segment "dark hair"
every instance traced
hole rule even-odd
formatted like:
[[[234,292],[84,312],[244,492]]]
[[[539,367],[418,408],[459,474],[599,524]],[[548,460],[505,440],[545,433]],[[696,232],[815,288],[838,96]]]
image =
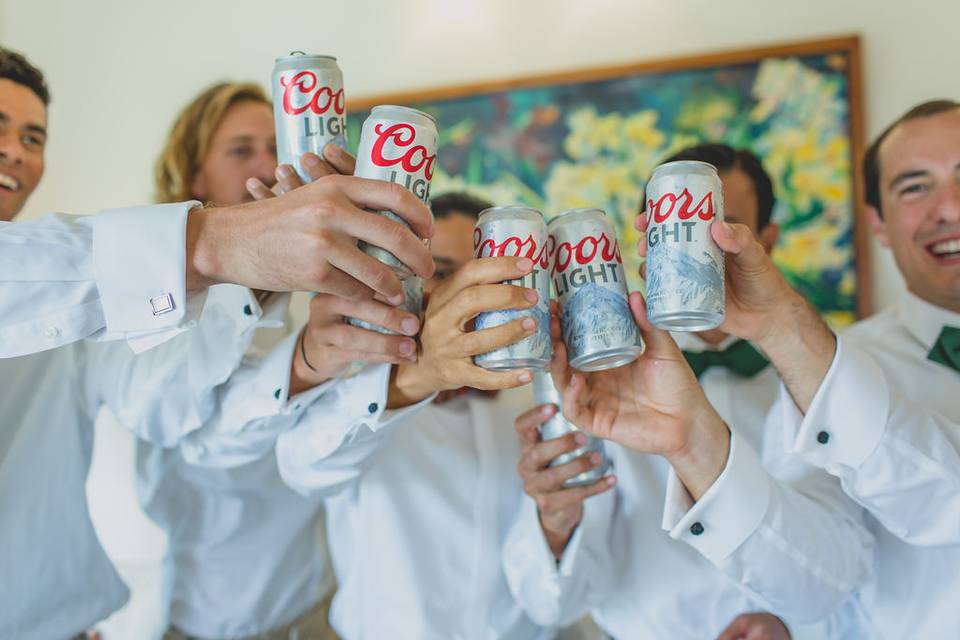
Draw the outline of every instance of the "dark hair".
[[[50,100],[50,94],[42,72],[34,66],[21,54],[0,46],[0,79],[7,79],[26,87],[36,94],[45,106],[49,106]]]
[[[913,107],[888,126],[870,145],[866,151],[863,160],[863,173],[865,200],[867,204],[877,209],[882,215],[881,204],[881,196],[879,150],[883,142],[897,126],[909,121],[938,114],[960,108],[960,103],[946,99],[940,99],[925,102]]]
[[[461,214],[475,218],[478,218],[481,211],[492,206],[488,201],[465,192],[448,192],[431,199],[431,209],[436,219],[443,219],[455,214]]]
[[[699,161],[711,164],[720,172],[738,169],[744,172],[749,178],[756,194],[758,206],[757,232],[762,231],[770,222],[775,201],[772,182],[757,156],[748,149],[736,149],[728,145],[716,143],[702,143],[682,150],[665,159],[662,163],[677,161]]]

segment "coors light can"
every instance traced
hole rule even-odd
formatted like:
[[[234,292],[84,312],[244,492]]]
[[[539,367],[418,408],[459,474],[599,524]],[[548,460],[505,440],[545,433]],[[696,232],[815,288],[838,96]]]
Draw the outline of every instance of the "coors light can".
[[[355,176],[398,183],[412,192],[426,204],[429,200],[430,186],[435,167],[438,133],[435,120],[427,114],[413,109],[397,106],[375,106],[362,127],[356,162]],[[412,272],[390,252],[379,247],[360,242],[360,248],[367,254],[392,267],[401,279],[412,276]],[[405,226],[409,226],[402,218],[389,211],[381,211],[380,214]]]
[[[567,349],[569,365],[586,372],[610,369],[633,362],[643,351],[643,342],[629,306],[621,255],[616,233],[603,211],[596,209],[573,209],[551,220],[548,228],[553,284],[562,309],[560,320],[564,343]]]
[[[710,227],[714,219],[723,219],[723,197],[722,186],[715,167],[707,163],[696,161],[679,161],[663,164],[655,169],[647,186],[646,212],[649,219],[647,232],[646,301],[649,320],[657,327],[673,331],[702,331],[715,328],[722,323],[725,315],[724,254],[710,236]]]
[[[480,330],[505,324],[518,318],[531,315],[537,322],[536,332],[513,344],[474,357],[476,365],[493,370],[507,370],[525,368],[543,369],[548,366],[551,356],[550,318],[549,311],[550,287],[549,255],[547,249],[547,227],[541,211],[521,206],[502,206],[485,209],[480,215],[474,230],[474,250],[476,258],[509,256],[526,257],[534,262],[534,269],[524,277],[503,283],[537,290],[538,302],[531,309],[500,310],[481,313],[476,317],[475,328]]]
[[[429,200],[430,185],[434,170],[438,140],[438,133],[435,120],[427,114],[413,109],[397,106],[376,106],[364,122],[359,143],[355,176],[398,183],[404,186],[425,203]],[[405,300],[401,308],[421,318],[424,281],[387,250],[361,241],[358,246],[366,253],[392,268],[403,286]],[[349,324],[382,333],[396,335],[393,331],[352,318]],[[379,214],[410,228],[404,220],[391,211],[381,211]]]
[[[300,157],[308,151],[322,156],[323,147],[330,142],[346,149],[347,144],[346,131],[345,103],[342,74],[335,57],[323,55],[310,55],[294,51],[288,56],[277,58],[272,75],[272,84],[278,163],[292,165],[305,183],[312,180],[300,164]]]
[[[602,478],[609,470],[611,465],[606,453],[603,440],[587,434],[588,440],[584,446],[573,451],[562,454],[550,462],[550,467],[565,464],[592,452],[601,454],[601,464],[596,467],[568,479],[563,486],[569,488],[590,484]],[[562,406],[562,399],[555,387],[550,373],[543,371],[535,371],[533,382],[535,403],[539,405],[551,403],[557,405],[558,409]],[[539,428],[543,441],[557,438],[580,430],[565,418],[560,410]]]

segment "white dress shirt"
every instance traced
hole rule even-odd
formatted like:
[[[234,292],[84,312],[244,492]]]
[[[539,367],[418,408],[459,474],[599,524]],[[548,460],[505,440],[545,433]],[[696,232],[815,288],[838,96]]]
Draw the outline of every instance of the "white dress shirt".
[[[169,542],[164,562],[166,604],[169,623],[190,635],[205,638],[227,638],[251,636],[282,627],[306,613],[333,589],[333,579],[327,550],[322,501],[318,496],[304,497],[287,487],[279,476],[275,455],[265,455],[230,469],[227,465],[244,461],[211,441],[215,434],[243,432],[246,423],[282,413],[283,404],[273,395],[278,388],[286,399],[297,333],[291,333],[284,319],[289,296],[275,294],[266,302],[256,335],[240,369],[233,377],[220,409],[212,420],[188,446],[197,462],[196,449],[202,443],[205,453],[199,460],[208,466],[188,463],[183,454],[188,447],[164,448],[140,440],[137,447],[138,494],[145,511],[167,534]],[[227,304],[237,308],[257,303],[237,297]],[[322,393],[322,389],[299,395],[294,405]],[[253,448],[269,449],[269,440],[255,437]]]
[[[21,640],[65,638],[84,630],[123,604],[127,592],[100,546],[90,522],[84,487],[90,461],[94,417],[101,406],[108,406],[141,438],[165,447],[182,443],[195,456],[216,461],[218,451],[230,452],[231,441],[244,427],[218,430],[220,424],[236,425],[248,413],[266,423],[275,416],[295,416],[300,404],[287,401],[287,376],[248,368],[238,372],[236,385],[221,386],[238,366],[261,311],[248,290],[230,285],[214,286],[213,303],[204,307],[205,293],[188,298],[185,291],[185,230],[187,213],[194,203],[117,210],[92,217],[51,216],[33,222],[0,224],[0,357],[0,407],[4,428],[0,430],[0,590],[0,638]],[[138,357],[125,345],[87,342],[63,346],[85,337],[126,338],[129,345],[140,349],[167,342]],[[287,375],[293,342],[285,344]],[[203,310],[198,330],[176,335],[194,325]]]
[[[860,596],[863,605],[875,625],[874,637],[889,640],[920,638],[960,638],[960,405],[960,372],[926,358],[945,324],[960,328],[960,315],[928,303],[908,292],[891,308],[850,328],[843,336],[845,351],[838,357],[804,417],[786,393],[782,399],[785,435],[794,452],[840,478],[847,493],[863,507],[876,540],[874,558],[875,576]]]
[[[3,427],[0,431],[0,542],[0,639],[6,640],[42,640],[71,637],[121,607],[128,594],[99,544],[87,510],[85,482],[90,463],[94,420],[100,407],[107,406],[140,437],[159,444],[174,444],[200,426],[217,407],[217,390],[239,363],[245,346],[243,337],[258,315],[225,317],[212,304],[195,330],[186,332],[138,356],[122,343],[81,342],[32,355],[0,360],[0,404]]]
[[[193,295],[193,306],[185,291],[185,232],[187,213],[199,203],[156,205],[114,210],[91,216],[50,215],[26,222],[0,222],[0,357],[14,357],[57,347],[88,337],[104,339],[126,338],[133,349],[140,351],[190,326],[202,305],[203,294]]]
[[[667,536],[659,525],[664,517],[663,495],[672,474],[669,463],[659,456],[638,454],[608,441],[607,446],[619,482],[614,490],[585,501],[583,518],[557,563],[542,533],[535,501],[527,496],[507,543],[503,563],[513,591],[536,621],[545,624],[565,624],[590,611],[597,623],[615,638],[650,639],[668,638],[697,640],[716,637],[738,614],[766,609],[765,603],[749,594],[695,550]],[[742,377],[723,367],[710,367],[699,379],[710,401],[727,423],[736,428],[743,438],[760,446],[766,414],[777,398],[780,379],[770,365],[753,377]],[[727,349],[736,339],[730,337],[713,348],[692,334],[678,333],[674,337],[682,349],[697,352]],[[794,638],[802,637],[794,627]]]
[[[276,448],[281,474],[287,483],[301,491],[327,494],[328,534],[338,587],[330,617],[335,629],[345,640],[414,639],[530,639],[548,637],[548,632],[533,624],[512,598],[499,562],[503,542],[523,492],[515,469],[519,459],[519,445],[513,427],[514,418],[533,403],[529,388],[502,393],[494,400],[463,396],[440,406],[427,401],[399,411],[384,412],[390,366],[370,366],[355,377],[342,381],[318,402],[301,423],[279,437]]]

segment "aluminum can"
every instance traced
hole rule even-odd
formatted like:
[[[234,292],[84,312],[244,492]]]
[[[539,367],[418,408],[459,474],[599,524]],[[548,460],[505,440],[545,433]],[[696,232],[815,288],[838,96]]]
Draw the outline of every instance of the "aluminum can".
[[[400,307],[418,317],[422,322],[422,308],[425,280],[421,277],[414,275],[408,278],[401,279],[405,299]],[[388,335],[401,335],[397,332],[362,320],[351,318],[347,321],[353,326],[374,331]]]
[[[274,110],[278,163],[292,165],[305,183],[312,180],[300,164],[300,158],[306,151],[321,155],[325,144],[332,143],[347,149],[345,103],[342,74],[334,56],[312,55],[294,52],[287,56],[276,59],[272,75],[272,91]]]
[[[550,221],[548,247],[551,257],[553,285],[561,308],[560,322],[569,364],[576,369],[587,372],[615,368],[632,362],[644,351],[643,340],[629,308],[624,270],[616,232],[604,212],[598,209],[575,209],[566,212]]]
[[[536,332],[513,344],[474,357],[475,364],[490,370],[506,370],[526,368],[542,369],[549,366],[552,350],[551,345],[549,308],[550,292],[550,268],[547,247],[547,227],[541,211],[521,206],[500,206],[486,209],[481,213],[475,226],[473,240],[475,258],[508,256],[527,257],[534,262],[533,271],[522,278],[504,281],[504,283],[537,290],[539,300],[532,308],[489,311],[481,313],[475,318],[475,329],[480,330],[502,325],[521,317],[532,316],[537,322]]]
[[[410,108],[388,105],[375,107],[362,126],[354,176],[397,183],[405,187],[425,203],[429,202],[430,186],[435,167],[438,133],[435,120],[427,114]],[[390,252],[382,248],[361,242],[359,246],[367,254],[392,267],[400,279],[412,277],[412,271]],[[404,220],[390,211],[381,211],[380,214],[408,227]]]
[[[722,185],[715,167],[707,163],[695,161],[679,161],[661,165],[654,170],[646,191],[646,210],[649,220],[647,232],[646,301],[648,316],[652,324],[662,329],[673,331],[702,331],[715,328],[723,322],[725,313],[724,254],[710,236],[710,227],[714,220],[723,220],[723,196]]]
[[[553,467],[567,463],[592,452],[598,452],[602,459],[599,466],[568,479],[563,486],[569,488],[590,484],[602,478],[612,467],[606,452],[603,440],[586,434],[589,439],[584,446],[573,451],[562,454],[551,461],[549,466]],[[555,387],[550,373],[546,371],[536,371],[533,380],[535,404],[539,405],[551,403],[562,408],[562,399]],[[560,410],[539,428],[543,440],[554,439],[580,430],[563,416]]]

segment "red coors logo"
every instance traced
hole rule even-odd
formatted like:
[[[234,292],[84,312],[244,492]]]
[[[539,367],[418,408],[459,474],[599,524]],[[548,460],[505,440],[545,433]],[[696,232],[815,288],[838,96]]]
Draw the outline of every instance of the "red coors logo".
[[[686,187],[679,195],[669,192],[662,195],[655,203],[653,199],[648,199],[647,212],[653,217],[653,221],[658,224],[664,222],[676,211],[679,220],[684,221],[696,216],[705,221],[713,220],[715,213],[712,191],[708,191],[705,196],[692,208],[693,196]]]
[[[611,241],[608,235],[601,233],[599,237],[586,236],[574,245],[566,241],[559,243],[554,249],[555,238],[551,235],[548,241],[549,253],[553,258],[553,267],[554,273],[563,273],[573,261],[582,266],[595,260],[599,252],[600,259],[605,262],[615,261],[622,264],[622,259],[618,242],[615,238]]]
[[[336,115],[343,115],[345,107],[344,92],[342,88],[335,92],[331,87],[319,86],[317,75],[312,70],[299,71],[293,78],[280,77],[280,84],[284,87],[283,102],[283,108],[286,113],[292,115],[300,115],[309,110],[315,114],[320,115],[324,114],[332,107]],[[304,104],[298,104],[297,97],[310,95]]]
[[[426,148],[422,145],[414,145],[416,134],[415,128],[411,125],[406,123],[399,123],[387,126],[383,122],[375,124],[374,131],[378,137],[372,148],[371,159],[376,166],[383,167],[389,167],[399,164],[408,173],[416,173],[422,169],[427,180],[432,179],[436,154],[429,155]],[[389,141],[400,150],[406,149],[400,156],[392,158],[385,157],[384,148]]]
[[[528,235],[526,239],[521,240],[519,236],[510,236],[498,244],[491,238],[482,238],[481,228],[474,228],[474,249],[476,258],[513,256],[520,257],[526,257],[534,261],[535,265],[546,270],[549,266],[549,254],[545,245],[538,248],[537,244],[532,235]]]

